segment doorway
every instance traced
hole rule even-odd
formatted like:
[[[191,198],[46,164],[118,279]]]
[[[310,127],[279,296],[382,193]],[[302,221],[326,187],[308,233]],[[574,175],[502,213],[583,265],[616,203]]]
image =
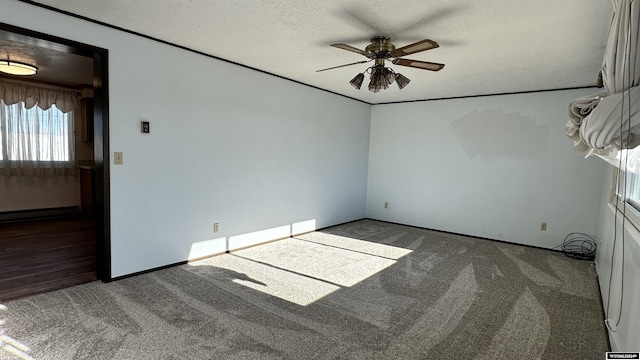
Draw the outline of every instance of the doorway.
[[[18,43],[22,46],[31,48],[42,54],[53,53],[86,58],[92,60],[92,82],[90,86],[93,91],[91,132],[93,153],[93,162],[88,180],[85,175],[84,182],[90,184],[91,191],[88,199],[86,195],[82,201],[85,207],[83,211],[85,220],[90,216],[91,222],[83,221],[75,224],[68,218],[59,217],[36,220],[25,220],[11,224],[12,228],[4,232],[0,231],[0,252],[8,253],[17,246],[36,246],[27,251],[33,253],[32,262],[41,261],[35,254],[48,252],[47,247],[38,244],[37,237],[42,245],[49,239],[48,245],[52,246],[54,238],[63,238],[72,242],[81,239],[91,239],[91,243],[83,247],[82,251],[91,253],[78,263],[75,275],[72,271],[46,272],[46,276],[29,276],[17,277],[8,283],[24,288],[11,298],[44,292],[92,280],[88,273],[93,272],[93,277],[106,282],[111,280],[109,182],[108,61],[108,50],[7,24],[0,23],[0,40]],[[12,259],[12,270],[29,268],[29,256],[22,259]],[[32,240],[16,240],[16,234],[21,234]],[[7,53],[15,48],[8,47],[3,53]],[[14,238],[11,243],[7,234],[11,234]],[[59,281],[51,281],[51,277],[57,277]],[[46,282],[53,284],[51,288],[47,288]],[[0,291],[0,302],[8,299],[3,299]],[[60,278],[67,276],[69,281]],[[6,245],[2,245],[3,237]],[[56,261],[50,257],[49,261]]]

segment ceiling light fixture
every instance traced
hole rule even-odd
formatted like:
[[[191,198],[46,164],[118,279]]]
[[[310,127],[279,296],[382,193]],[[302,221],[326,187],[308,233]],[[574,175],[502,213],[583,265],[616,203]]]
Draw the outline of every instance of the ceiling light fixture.
[[[399,89],[402,89],[407,86],[410,81],[410,79],[409,79],[403,75],[398,73],[396,73],[396,78],[395,78],[397,86],[398,84]]]
[[[371,38],[371,43],[363,50],[344,43],[339,43],[331,44],[331,46],[359,54],[364,56],[369,60],[364,60],[317,70],[316,72],[320,72],[375,61],[375,65],[368,68],[362,73],[356,75],[350,82],[353,87],[359,90],[363,82],[365,73],[370,73],[370,81],[368,87],[370,91],[376,93],[388,89],[391,84],[395,82],[400,90],[407,86],[410,81],[407,77],[401,74],[397,73],[392,69],[385,66],[385,61],[390,61],[395,65],[402,66],[431,71],[439,71],[444,68],[445,64],[432,62],[408,59],[404,58],[404,56],[434,49],[439,47],[438,43],[430,39],[426,39],[398,48],[391,43],[389,36],[375,36]]]
[[[28,64],[7,60],[0,60],[0,72],[2,72],[13,75],[35,75],[37,72],[37,67]]]
[[[355,76],[349,83],[356,89],[360,89],[364,79],[364,73],[369,71],[370,75],[370,81],[368,87],[369,91],[376,93],[382,90],[388,89],[391,84],[395,82],[400,90],[407,86],[410,81],[411,80],[401,74],[397,73],[392,69],[380,64],[378,64],[367,69],[362,73]]]
[[[364,80],[364,73],[360,73],[354,77],[350,82],[350,83],[354,88],[359,90]]]

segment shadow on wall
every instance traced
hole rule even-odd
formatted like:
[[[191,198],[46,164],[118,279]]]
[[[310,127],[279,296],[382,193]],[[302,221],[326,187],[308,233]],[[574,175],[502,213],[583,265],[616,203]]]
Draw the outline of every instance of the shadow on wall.
[[[484,162],[491,162],[501,158],[515,158],[523,160],[538,161],[545,159],[548,146],[549,130],[547,124],[539,125],[534,118],[517,113],[505,113],[500,110],[488,110],[486,111],[474,111],[452,122],[453,130],[470,159],[478,157]]]

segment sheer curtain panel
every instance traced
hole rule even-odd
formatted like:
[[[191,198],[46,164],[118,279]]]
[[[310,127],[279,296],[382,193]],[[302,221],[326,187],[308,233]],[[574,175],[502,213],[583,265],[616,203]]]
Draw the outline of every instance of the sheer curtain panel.
[[[79,102],[77,94],[72,91],[33,87],[28,85],[16,84],[0,81],[0,175],[9,176],[55,176],[76,175],[75,152],[74,117],[74,110]]]

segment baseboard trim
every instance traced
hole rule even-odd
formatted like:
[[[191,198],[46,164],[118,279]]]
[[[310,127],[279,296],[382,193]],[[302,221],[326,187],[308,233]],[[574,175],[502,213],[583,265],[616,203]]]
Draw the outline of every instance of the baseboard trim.
[[[51,218],[76,215],[80,213],[80,210],[78,206],[71,206],[67,207],[50,208],[36,209],[32,209],[0,212],[0,223],[8,222],[23,221],[39,219]]]
[[[188,264],[188,260],[178,262],[174,263],[165,265],[158,267],[152,268],[145,270],[124,275],[111,278],[109,282],[112,281],[116,281],[149,273],[166,269],[182,265]]]
[[[376,219],[372,219],[365,217],[357,219],[356,219],[333,225],[327,226],[320,228],[310,232],[320,231],[333,227],[341,226],[363,220],[374,220]],[[295,236],[299,235],[301,234],[297,234]],[[379,221],[379,220],[375,220],[377,221]]]
[[[448,231],[436,229],[429,228],[425,227],[400,223],[389,221],[382,220],[371,218],[364,218],[367,220],[377,221],[385,223],[403,226],[432,231],[453,235],[469,237],[478,239],[491,241],[503,243],[507,244],[523,246],[533,248],[555,252],[559,253],[564,255],[564,253],[560,250],[538,246],[508,241],[495,239],[473,235],[459,233]]]
[[[618,344],[617,338],[616,334],[612,332],[607,329],[606,331],[607,333],[611,351],[615,352],[622,351],[620,346]]]
[[[593,266],[596,276],[597,280],[598,292],[600,298],[600,302],[602,306],[601,311],[602,318],[606,321],[607,317],[605,312],[605,308],[602,289],[600,282],[600,278],[598,270],[598,264],[594,260]],[[616,341],[615,334],[609,331],[605,324],[604,331],[605,335],[608,343],[609,351],[620,351]]]
[[[365,217],[363,218],[357,219],[334,225],[332,225],[317,229],[311,232],[324,230],[330,228],[344,225],[363,220],[369,220],[396,225],[403,226],[449,234],[497,242],[514,245],[518,245],[533,248],[556,252],[563,255],[563,251],[536,246],[500,240],[453,232],[406,224]],[[246,249],[294,237],[301,234],[297,234],[291,236],[270,240],[247,246],[205,256],[193,259],[178,262],[133,273],[111,278],[110,281],[116,281],[128,278],[169,268],[183,265],[228,253]]]
[[[197,261],[206,259],[225,254],[254,247],[273,242],[280,241],[286,239],[292,238],[302,234],[296,234],[291,236],[275,239],[269,240],[255,244],[222,252],[204,256],[188,260],[181,261],[165,265],[144,270],[120,276],[114,277],[104,282],[116,281],[121,280],[132,277],[165,269],[183,265],[191,263]],[[308,232],[320,231],[332,227],[342,225],[358,221],[368,219],[366,218],[361,218],[359,219],[353,220],[338,224],[325,227]]]
[[[229,252],[227,251],[223,251],[225,252],[220,252],[195,258],[189,259],[187,261],[186,260],[187,264],[198,261],[203,260],[221,255]],[[180,265],[179,263],[178,265]]]

